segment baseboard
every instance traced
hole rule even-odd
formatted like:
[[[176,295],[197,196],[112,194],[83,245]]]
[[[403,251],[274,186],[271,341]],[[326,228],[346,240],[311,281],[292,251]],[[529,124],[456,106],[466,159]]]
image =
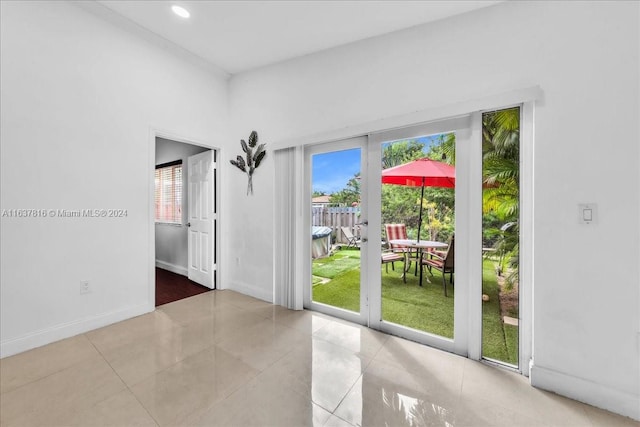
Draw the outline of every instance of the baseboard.
[[[179,266],[173,264],[158,260],[155,261],[156,267],[181,275],[186,276],[188,276],[188,272],[187,268]]]
[[[74,321],[61,324],[34,332],[28,334],[20,337],[7,340],[0,342],[0,358],[6,357],[39,347],[54,342],[90,331],[105,326],[134,317],[151,312],[155,310],[155,305],[143,304],[124,309],[92,316]]]
[[[246,283],[234,281],[230,283],[231,284],[220,289],[226,289],[235,291],[273,304],[273,291],[270,292],[258,287],[246,284]]]
[[[530,373],[530,380],[532,386],[559,394],[584,403],[638,420],[640,420],[640,406],[639,404],[640,396],[635,395],[584,379],[559,372],[533,364]]]

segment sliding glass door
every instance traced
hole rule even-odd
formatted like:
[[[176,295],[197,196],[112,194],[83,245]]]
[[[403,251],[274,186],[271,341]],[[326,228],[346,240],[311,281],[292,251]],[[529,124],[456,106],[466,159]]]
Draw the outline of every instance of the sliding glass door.
[[[370,247],[370,264],[377,267],[370,269],[370,325],[377,329],[452,352],[467,355],[469,314],[467,307],[469,293],[481,284],[479,278],[473,279],[467,262],[463,261],[469,252],[468,213],[472,206],[467,195],[473,169],[466,167],[470,157],[470,141],[477,135],[471,130],[472,118],[469,116],[376,133],[369,136],[369,175],[375,177],[370,183],[369,204],[370,208],[369,219],[370,241],[373,241],[373,229],[378,233],[380,246]],[[464,170],[459,169],[460,159]]]
[[[470,274],[465,264],[460,267],[458,248],[461,243],[463,257],[470,234],[456,235],[459,220],[457,214],[459,193],[468,191],[468,185],[457,186],[456,166],[458,143],[467,144],[471,136],[469,116],[396,130],[305,148],[306,184],[305,213],[309,232],[305,239],[310,250],[305,307],[323,312],[449,351],[466,354],[468,313],[465,307],[470,289]],[[407,167],[409,171],[398,176],[386,176],[395,169]],[[465,170],[462,174],[465,183],[469,181]],[[479,289],[479,276],[476,280]]]
[[[479,112],[444,120],[373,133],[365,136],[305,147],[305,179],[304,224],[309,233],[304,238],[309,251],[304,306],[365,325],[376,329],[478,360],[484,358],[519,367],[530,353],[530,346],[523,346],[518,309],[529,306],[506,298],[521,290],[517,249],[522,246],[518,230],[531,222],[528,217],[522,220],[519,191],[520,161],[519,152],[521,107],[485,113]],[[511,178],[496,169],[511,164]],[[504,195],[511,194],[510,205],[506,207]],[[522,269],[530,271],[530,262]]]

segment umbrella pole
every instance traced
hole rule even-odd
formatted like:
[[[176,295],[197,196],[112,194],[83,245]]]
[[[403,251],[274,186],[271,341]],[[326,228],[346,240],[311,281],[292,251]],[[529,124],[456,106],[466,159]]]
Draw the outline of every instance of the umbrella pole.
[[[422,180],[421,194],[419,216],[419,220],[417,239],[418,243],[420,240],[420,234],[421,230],[423,209],[424,189],[424,176]],[[419,276],[419,283],[422,287],[423,272],[422,263],[422,249],[417,249],[416,269],[420,269]]]
[[[418,242],[420,240],[420,236],[422,220],[423,210],[424,189],[424,177],[422,178],[421,197],[420,201],[419,218],[418,229],[417,238]]]

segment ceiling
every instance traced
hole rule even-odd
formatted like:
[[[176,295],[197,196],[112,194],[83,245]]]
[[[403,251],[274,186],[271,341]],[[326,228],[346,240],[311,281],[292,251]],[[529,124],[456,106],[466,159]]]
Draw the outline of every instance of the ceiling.
[[[195,1],[103,0],[98,3],[138,26],[160,40],[167,40],[229,74],[234,74],[357,41],[463,13],[492,5],[500,1],[478,0],[368,1]],[[182,6],[192,14],[187,20],[174,14],[170,7],[175,4]]]

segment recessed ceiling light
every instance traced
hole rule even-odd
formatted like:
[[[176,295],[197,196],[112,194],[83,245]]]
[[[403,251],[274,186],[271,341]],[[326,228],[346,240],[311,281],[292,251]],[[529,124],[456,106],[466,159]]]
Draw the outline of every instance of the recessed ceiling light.
[[[179,16],[186,19],[190,17],[190,13],[186,9],[182,7],[177,5],[173,5],[171,8],[174,13]]]

